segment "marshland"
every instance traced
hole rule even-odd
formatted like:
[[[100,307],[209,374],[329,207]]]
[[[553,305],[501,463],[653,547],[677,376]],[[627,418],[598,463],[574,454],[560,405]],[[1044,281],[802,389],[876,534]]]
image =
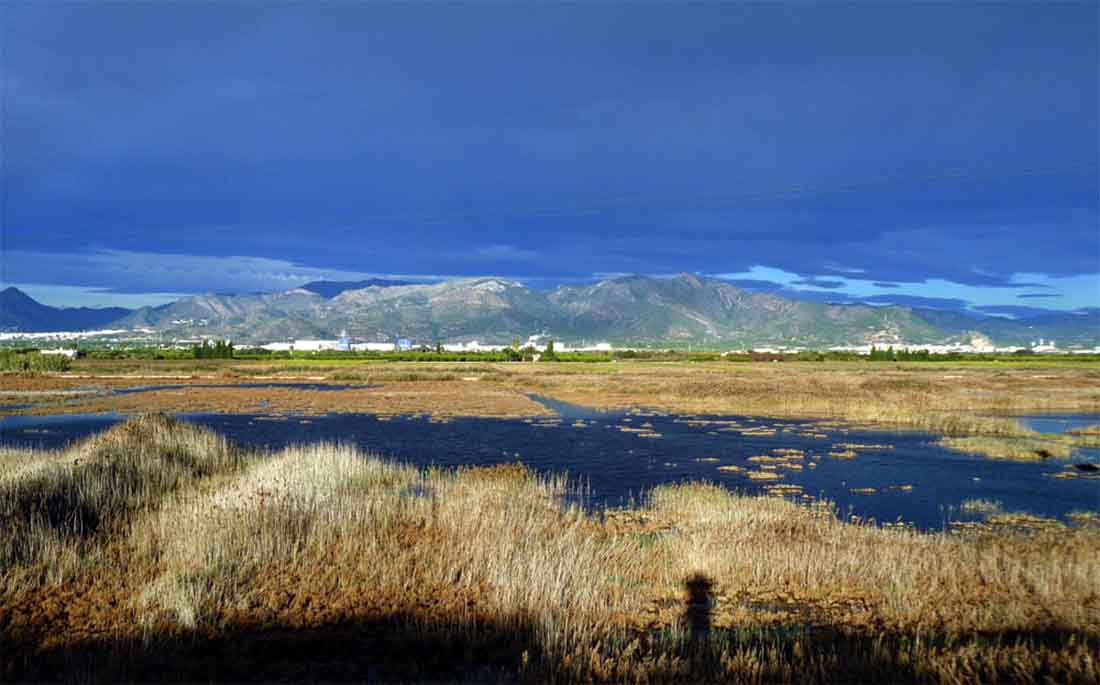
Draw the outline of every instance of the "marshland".
[[[476,364],[86,362],[78,359],[68,371],[0,376],[5,411],[0,477],[0,628],[4,679],[347,679],[699,681],[1094,682],[1100,678],[1100,486],[1093,473],[1100,370],[1089,364],[727,364],[720,363]]]

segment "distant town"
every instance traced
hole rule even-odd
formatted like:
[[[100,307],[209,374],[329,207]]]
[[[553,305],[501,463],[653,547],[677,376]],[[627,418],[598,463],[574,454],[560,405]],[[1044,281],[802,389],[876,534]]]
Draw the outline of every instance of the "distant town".
[[[485,343],[475,340],[439,343],[398,336],[391,341],[361,340],[344,334],[332,339],[299,339],[242,345],[239,349],[260,350],[271,353],[383,353],[398,352],[497,353],[512,349],[524,348],[542,353],[552,341],[555,353],[580,354],[606,354],[631,351],[659,351],[667,348],[660,345],[616,345],[604,341],[578,344],[560,340],[542,332],[508,344]],[[975,337],[969,341],[940,344],[910,343],[902,341],[880,340],[858,344],[822,347],[766,345],[724,350],[723,354],[750,353],[788,355],[812,351],[870,355],[877,349],[911,353],[924,352],[934,355],[979,354],[1100,354],[1100,346],[1060,348],[1054,340],[1038,339],[1025,346],[999,346],[982,337]],[[91,331],[45,332],[0,332],[0,347],[34,347],[44,354],[59,354],[76,357],[80,347],[152,347],[164,349],[185,349],[219,340],[215,337],[182,338],[165,340],[152,329],[112,329]],[[688,345],[686,351],[716,351],[700,345]]]

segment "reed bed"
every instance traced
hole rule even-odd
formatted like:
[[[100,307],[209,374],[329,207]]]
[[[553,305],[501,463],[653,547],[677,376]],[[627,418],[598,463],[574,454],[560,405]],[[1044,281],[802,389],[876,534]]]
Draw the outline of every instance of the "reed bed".
[[[1069,458],[1072,453],[1072,445],[1069,441],[1061,440],[1056,436],[1040,438],[1023,435],[1015,437],[988,436],[944,437],[937,443],[946,448],[969,453],[980,454],[992,459],[1001,459],[1017,461],[1041,461],[1051,458]]]
[[[910,364],[750,364],[704,363],[698,364],[618,364],[613,370],[592,369],[590,373],[550,374],[518,365],[512,383],[562,400],[605,408],[644,407],[682,413],[830,419],[869,426],[921,430],[951,437],[983,437],[995,440],[969,442],[969,452],[988,454],[982,446],[1003,458],[1012,454],[1031,460],[1044,451],[1058,457],[1068,454],[1067,439],[1042,435],[1023,426],[1013,415],[1054,411],[1100,412],[1100,370],[1087,365],[1058,368],[999,368],[995,366]],[[1089,446],[1097,445],[1095,435],[1085,433],[1078,435],[1072,445]],[[1023,444],[1012,448],[1011,443],[1019,438]]]
[[[452,470],[415,469],[336,443],[297,446],[272,454],[244,453],[208,431],[156,415],[129,422],[62,452],[21,454],[27,468],[0,481],[0,550],[4,581],[0,589],[1,668],[7,678],[240,680],[273,678],[362,679],[699,681],[1094,682],[1100,677],[1100,529],[1058,527],[1023,533],[930,534],[841,521],[826,503],[804,508],[777,498],[740,496],[706,483],[657,488],[637,507],[592,514],[566,502],[574,489],[565,478],[534,473],[520,465]]]

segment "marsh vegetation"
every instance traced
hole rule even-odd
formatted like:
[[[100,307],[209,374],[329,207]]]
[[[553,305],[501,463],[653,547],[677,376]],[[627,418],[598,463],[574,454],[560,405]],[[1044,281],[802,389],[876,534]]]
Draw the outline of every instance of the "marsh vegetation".
[[[168,378],[186,383],[246,383],[261,380],[292,382],[332,381],[362,386],[339,394],[281,392],[260,393],[229,389],[150,394],[137,399],[120,397],[90,401],[88,411],[256,411],[261,399],[273,410],[323,413],[332,411],[396,413],[425,412],[451,416],[524,416],[545,413],[526,397],[529,392],[597,409],[644,407],[685,414],[742,415],[827,419],[885,427],[919,429],[954,437],[1047,439],[1013,420],[1015,415],[1043,412],[1100,412],[1100,367],[1094,362],[1015,360],[1008,362],[909,363],[879,362],[764,363],[624,361],[604,363],[404,363],[349,359],[225,360],[76,360],[68,376],[0,377],[0,390],[11,392],[72,389],[93,383],[124,386]],[[994,441],[987,444],[1001,454],[1016,452]],[[1096,435],[1081,435],[1079,444],[1096,443]]]
[[[8,349],[0,349],[0,374],[31,374],[64,372],[70,368],[70,361],[67,357],[57,354],[43,354],[36,351],[30,352],[24,352]]]
[[[725,678],[743,682],[795,680],[1094,682],[1100,677],[1100,576],[1100,529],[1089,525],[932,534],[842,521],[828,504],[800,506],[778,498],[740,496],[710,484],[657,487],[640,506],[595,513],[564,503],[572,485],[563,477],[538,474],[518,465],[448,470],[406,467],[338,443],[305,445],[269,453],[242,450],[212,432],[158,415],[141,417],[64,450],[7,450],[0,488],[0,624],[4,678],[128,679],[414,678],[675,681]]]

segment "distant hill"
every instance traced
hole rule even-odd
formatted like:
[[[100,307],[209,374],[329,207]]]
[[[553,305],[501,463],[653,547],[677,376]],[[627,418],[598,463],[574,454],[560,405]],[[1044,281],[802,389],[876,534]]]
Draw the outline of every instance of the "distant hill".
[[[1061,347],[1073,345],[1094,346],[1100,344],[1100,310],[1095,309],[1081,312],[1066,312],[1048,311],[1041,313],[1032,312],[1014,319],[1000,316],[973,316],[958,312],[928,309],[914,309],[916,315],[948,334],[960,335],[979,333],[1003,345],[1029,346],[1038,339],[1053,340]]]
[[[904,307],[814,304],[745,291],[723,281],[684,274],[668,280],[638,276],[603,281],[586,287],[562,287],[543,293],[516,282],[494,277],[458,279],[432,284],[393,285],[345,290],[330,298],[304,288],[268,295],[187,297],[168,306],[139,310],[121,322],[132,326],[151,326],[183,337],[198,334],[223,335],[243,342],[319,336],[333,337],[345,330],[354,337],[382,340],[405,337],[424,342],[472,340],[503,343],[541,332],[567,342],[604,340],[619,344],[657,345],[691,343],[719,347],[734,347],[775,344],[820,346],[860,342],[941,341],[945,334]]]
[[[792,300],[770,294],[749,292],[723,281],[682,274],[669,280],[637,276],[610,280],[583,287],[562,287],[550,293],[548,299],[560,308],[565,316],[564,329],[580,336],[597,335],[625,340],[694,342],[718,346],[795,345],[820,347],[866,341],[935,340],[944,337],[936,329],[903,307],[874,307],[862,305],[834,305]]]
[[[720,349],[782,345],[819,348],[866,343],[885,345],[900,343],[931,344],[986,338],[999,345],[1028,345],[1039,338],[1054,339],[1060,346],[1100,344],[1100,309],[1084,313],[1049,312],[1020,319],[898,306],[823,303],[788,299],[774,294],[751,292],[720,280],[682,274],[674,278],[624,277],[584,286],[565,286],[543,293],[517,282],[495,277],[456,279],[432,284],[403,284],[395,281],[319,282],[284,292],[266,294],[190,296],[162,306],[128,310],[58,309],[41,305],[13,288],[3,292],[3,327],[9,330],[59,330],[102,326],[158,329],[165,337],[221,336],[246,344],[298,338],[334,338],[344,331],[356,338],[388,341],[401,336],[425,343],[477,340],[492,343],[506,343],[540,333],[568,343],[605,341],[620,345],[658,346],[691,344]]]
[[[75,331],[105,328],[110,324],[130,314],[132,310],[116,307],[94,308],[85,307],[71,308],[59,308],[41,304],[17,288],[9,286],[0,292],[0,330],[9,331],[36,332]]]
[[[181,337],[190,337],[203,334],[220,336],[242,341],[281,340],[286,338],[328,336],[329,332],[322,323],[327,317],[329,300],[320,295],[300,288],[281,293],[238,295],[203,295],[187,297],[165,305],[138,309],[119,321],[119,325],[132,328],[145,327],[157,329]]]

